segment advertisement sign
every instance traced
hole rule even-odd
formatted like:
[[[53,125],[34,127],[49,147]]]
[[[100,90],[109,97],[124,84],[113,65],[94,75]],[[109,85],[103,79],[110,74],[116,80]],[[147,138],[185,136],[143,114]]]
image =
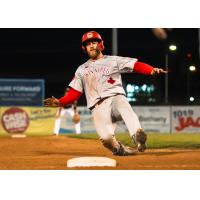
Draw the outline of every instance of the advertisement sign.
[[[133,109],[136,113],[137,114],[139,119],[142,126],[145,130],[146,132],[163,133],[169,133],[170,131],[170,107],[164,106],[140,106],[142,107],[136,106],[138,107],[133,107]],[[96,132],[92,117],[91,112],[88,108],[84,107],[78,107],[78,110],[81,116],[81,132],[84,133],[96,133]],[[74,133],[74,124],[72,121],[72,117],[66,113],[65,117],[64,115],[63,117],[61,125],[61,133]],[[123,121],[119,121],[121,122],[117,122],[116,133],[119,133],[128,132],[127,128]]]
[[[138,106],[134,106],[133,109],[136,113],[139,119],[142,126],[146,132],[159,133],[169,133],[171,128],[171,133],[200,133],[200,106]],[[53,134],[55,122],[56,113],[58,108],[36,107],[23,107],[13,106],[11,107],[0,107],[0,134],[6,135],[13,134],[20,134],[49,135]],[[88,108],[84,107],[78,107],[78,110],[81,116],[81,132],[84,133],[96,133],[96,132],[92,117],[91,112]],[[75,129],[74,124],[70,115],[63,116],[60,133],[75,133]],[[117,123],[118,125],[116,131],[122,133],[128,131],[123,121]]]
[[[53,134],[53,130],[54,126],[56,112],[57,110],[56,108],[36,107],[1,107],[0,110],[0,134],[27,134],[44,135]]]
[[[170,131],[170,107],[168,106],[134,106],[133,109],[136,113],[142,126],[146,132],[161,133],[169,133]]]
[[[0,79],[0,105],[3,106],[42,106],[42,101],[44,98],[44,80],[38,79]]]
[[[172,109],[171,118],[172,116],[172,132],[181,133],[181,132],[190,133],[200,133],[200,106],[173,106]]]
[[[84,132],[87,133],[96,133],[96,131],[93,120],[91,112],[88,108],[84,107],[79,107],[78,110],[80,111],[81,117],[81,130],[84,134]]]

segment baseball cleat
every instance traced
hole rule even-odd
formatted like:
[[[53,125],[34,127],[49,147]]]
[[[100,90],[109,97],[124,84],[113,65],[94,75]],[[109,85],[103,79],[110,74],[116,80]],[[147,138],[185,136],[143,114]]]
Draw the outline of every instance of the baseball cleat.
[[[146,135],[143,129],[139,129],[136,133],[137,134],[133,135],[133,141],[137,146],[137,150],[140,152],[144,152],[146,148],[147,133]]]
[[[134,149],[130,148],[132,147],[125,146],[119,142],[118,142],[120,146],[118,147],[120,148],[114,148],[113,153],[113,155],[124,156],[134,155],[135,153]]]

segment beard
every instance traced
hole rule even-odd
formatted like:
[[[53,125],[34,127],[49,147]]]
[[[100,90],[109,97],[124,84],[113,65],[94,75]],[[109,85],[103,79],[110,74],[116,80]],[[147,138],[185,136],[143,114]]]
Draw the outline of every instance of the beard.
[[[96,59],[100,53],[101,52],[97,49],[94,49],[90,51],[87,51],[88,56],[92,59]]]

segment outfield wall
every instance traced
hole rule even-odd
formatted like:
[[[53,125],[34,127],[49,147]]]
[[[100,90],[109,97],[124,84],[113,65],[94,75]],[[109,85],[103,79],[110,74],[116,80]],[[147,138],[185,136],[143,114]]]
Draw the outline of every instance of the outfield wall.
[[[133,109],[137,114],[142,126],[146,132],[161,133],[200,133],[200,106],[134,106]],[[83,133],[95,132],[95,128],[92,119],[91,112],[85,107],[77,107],[81,115],[81,128]],[[74,132],[74,125],[70,122],[67,123],[65,119],[62,124],[62,133]],[[123,122],[119,122],[117,127],[116,132],[127,132],[128,130]],[[71,126],[71,129],[66,130],[69,125]]]
[[[137,114],[142,126],[146,132],[161,133],[200,133],[200,106],[134,106],[133,109]],[[0,107],[0,134],[3,135],[15,133],[31,134],[38,135],[45,134],[49,135],[53,133],[54,125],[56,116],[57,108],[35,107]],[[93,122],[90,110],[85,107],[78,107],[81,117],[81,129],[82,133],[91,133],[96,132]],[[74,133],[74,125],[71,116],[67,115],[62,117],[61,122],[61,126],[60,133]],[[119,122],[117,127],[116,132],[127,132],[128,130],[123,122]]]

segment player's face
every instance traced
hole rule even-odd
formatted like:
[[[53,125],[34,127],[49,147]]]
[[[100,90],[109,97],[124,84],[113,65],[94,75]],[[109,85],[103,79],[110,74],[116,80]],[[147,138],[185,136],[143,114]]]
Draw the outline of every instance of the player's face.
[[[86,50],[89,57],[93,59],[96,59],[100,53],[100,52],[98,48],[98,42],[96,41],[89,41],[87,42],[86,43]]]

